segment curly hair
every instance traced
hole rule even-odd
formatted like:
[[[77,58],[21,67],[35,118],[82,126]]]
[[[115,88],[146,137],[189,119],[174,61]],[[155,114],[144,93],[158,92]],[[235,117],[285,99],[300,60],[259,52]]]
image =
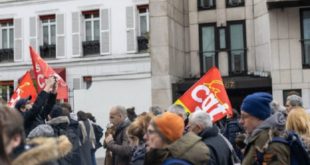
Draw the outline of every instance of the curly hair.
[[[128,135],[137,137],[140,141],[143,141],[143,137],[146,132],[148,126],[153,117],[154,116],[150,113],[146,113],[148,114],[141,115],[136,118],[128,127],[127,129],[127,133]]]

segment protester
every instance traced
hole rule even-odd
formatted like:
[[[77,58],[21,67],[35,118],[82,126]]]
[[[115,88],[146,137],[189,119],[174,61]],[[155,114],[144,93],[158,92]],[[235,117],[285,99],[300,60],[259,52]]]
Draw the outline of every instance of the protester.
[[[133,154],[130,163],[130,165],[143,165],[144,163],[144,158],[146,153],[146,149],[145,142],[143,138],[146,133],[147,128],[153,116],[150,112],[149,114],[141,115],[136,118],[129,126],[127,130],[127,136],[128,134],[130,144],[133,148]]]
[[[165,160],[170,159],[174,159],[183,160],[188,162],[192,164],[203,165],[207,164],[210,158],[209,148],[202,142],[200,137],[190,132],[183,136],[184,126],[184,120],[179,116],[170,112],[166,112],[161,115],[154,117],[151,122],[147,129],[147,132],[144,137],[146,141],[147,150],[149,151],[146,156],[144,164],[147,165],[158,165],[162,164]]]
[[[152,106],[149,108],[149,112],[153,114],[155,116],[162,114],[163,112],[162,108],[161,108],[158,106]]]
[[[76,114],[78,115],[79,125],[81,132],[82,138],[80,139],[81,147],[81,153],[82,157],[81,158],[81,162],[83,162],[83,164],[87,164],[89,165],[93,164],[91,153],[91,149],[95,149],[95,145],[96,141],[94,131],[92,126],[87,117],[86,113],[82,111],[80,111]]]
[[[216,164],[224,165],[228,165],[232,164],[233,160],[231,159],[233,154],[231,149],[228,143],[230,143],[224,136],[220,134],[219,129],[216,125],[213,125],[211,118],[206,112],[200,111],[196,111],[190,115],[189,122],[189,131],[190,131],[196,134],[201,137],[204,143],[209,147],[210,151],[211,158],[215,163]]]
[[[303,105],[302,98],[300,96],[296,95],[291,95],[287,97],[286,102],[286,106],[285,104],[287,111],[287,113],[290,113],[291,110],[296,107],[303,107]]]
[[[107,144],[104,140],[103,145],[103,147],[106,149],[104,161],[104,165],[113,165],[112,154],[112,152],[108,149],[107,148]],[[116,128],[113,124],[109,123],[108,123],[106,127],[105,135],[105,139],[106,138],[111,135],[114,136],[115,136],[115,132]]]
[[[25,98],[21,99],[16,102],[15,107],[22,115],[24,119],[24,126],[26,135],[28,135],[30,131],[40,124],[44,124],[44,122],[47,118],[47,117],[56,101],[56,95],[58,86],[55,78],[51,76],[46,80],[46,84],[43,90],[38,95],[36,100],[33,105],[30,101],[30,98]]]
[[[96,125],[96,120],[94,116],[90,113],[86,113],[86,115],[92,126],[94,131],[95,139],[95,148],[92,148],[91,151],[92,161],[93,165],[96,165],[97,164],[96,161],[95,153],[97,149],[98,149],[103,146],[102,145],[100,141],[101,137],[102,139],[103,133],[103,128],[97,124]]]
[[[76,129],[70,125],[70,120],[68,116],[63,110],[59,104],[55,104],[49,116],[50,116],[50,120],[46,122],[53,128],[53,129],[55,136],[58,137],[62,135],[66,135],[72,144],[72,149],[70,153],[65,157],[57,161],[61,165],[75,164],[73,165],[84,165],[82,161],[81,162],[83,156],[85,156],[80,153],[80,138],[78,133],[77,135]]]
[[[296,108],[292,108],[292,110],[289,114],[287,118],[286,125],[286,129],[290,131],[294,131],[299,134],[307,148],[310,149],[310,117],[309,115],[303,108],[299,107],[294,107]]]
[[[246,140],[246,145],[243,162],[242,163],[243,165],[247,165],[255,163],[258,159],[258,153],[265,151],[264,146],[270,142],[268,142],[270,137],[269,132],[276,124],[274,122],[278,121],[273,119],[271,120],[267,120],[271,115],[270,101],[272,101],[272,97],[270,94],[262,92],[258,92],[247,96],[243,101],[241,108],[241,114],[240,123],[244,128],[248,136]],[[280,164],[284,165],[289,164],[290,155],[290,151],[288,147],[284,144],[280,143],[272,143],[268,145],[267,151],[270,159],[265,160],[263,156],[263,162],[267,164]]]
[[[9,156],[16,147],[20,145],[23,141],[24,136],[23,119],[21,115],[17,112],[12,110],[4,105],[0,105],[0,162],[4,164],[4,165],[8,165],[11,164],[10,161]]]
[[[126,109],[122,106],[116,106],[111,108],[110,113],[110,121],[115,127],[116,125],[116,130],[114,136],[110,133],[105,139],[105,143],[107,144],[106,148],[112,152],[112,159],[113,165],[127,165],[130,163],[130,159],[132,155],[132,148],[129,144],[129,140],[127,134],[126,135],[126,130],[130,123],[129,119],[127,118],[127,114]]]

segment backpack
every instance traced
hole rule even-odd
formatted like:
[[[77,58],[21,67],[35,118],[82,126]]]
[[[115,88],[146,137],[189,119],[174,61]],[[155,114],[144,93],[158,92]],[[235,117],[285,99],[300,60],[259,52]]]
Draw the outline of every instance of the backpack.
[[[170,158],[166,160],[165,160],[162,165],[193,165],[191,163],[185,160],[176,158]]]
[[[269,144],[272,143],[276,142],[277,143],[281,143],[289,146],[290,152],[290,165],[309,165],[310,163],[310,156],[308,153],[307,147],[305,146],[303,142],[300,138],[299,135],[294,132],[287,132],[285,136],[283,137],[273,137]],[[257,152],[257,155],[256,153],[258,164],[263,164],[264,154],[264,153]]]

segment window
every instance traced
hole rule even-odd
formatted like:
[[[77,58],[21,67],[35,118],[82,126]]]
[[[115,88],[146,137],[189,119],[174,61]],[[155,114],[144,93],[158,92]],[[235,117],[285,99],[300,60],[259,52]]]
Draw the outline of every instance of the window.
[[[143,51],[148,49],[149,31],[149,6],[147,5],[143,5],[141,6],[137,6],[139,13],[138,15],[139,19],[139,35],[137,39],[138,43],[138,51]]]
[[[98,41],[100,40],[99,25],[99,11],[93,11],[89,12],[84,12],[85,30],[85,41]]]
[[[226,29],[225,27],[222,27],[218,28],[219,45],[219,49],[222,50],[226,50]]]
[[[9,101],[9,100],[12,95],[14,91],[14,81],[0,81],[0,95],[4,100]]]
[[[141,36],[146,36],[149,31],[149,12],[148,5],[142,5],[144,6],[139,6],[137,7],[139,11],[139,23],[140,21],[139,34]]]
[[[0,61],[13,61],[13,57],[14,55],[13,51],[14,45],[14,30],[13,19],[7,19],[5,20],[0,20],[0,33],[1,38],[0,51]]]
[[[82,13],[84,17],[84,22],[85,36],[83,44],[83,53],[84,55],[99,54],[100,52],[100,41],[99,43],[100,37],[100,25],[99,10],[94,10],[90,11],[83,11]]]
[[[216,24],[203,24],[205,25],[200,25],[200,55],[201,69],[202,73],[206,72],[207,71],[213,66],[217,65],[217,60],[216,41],[215,33],[216,31]]]
[[[56,26],[55,15],[42,15],[44,16],[40,16],[41,25],[42,33],[41,35],[42,37],[43,45],[40,46],[40,54],[42,58],[55,58],[56,54]]]
[[[301,9],[301,24],[302,40],[301,38],[302,48],[303,57],[302,59],[303,67],[306,68],[310,68],[310,9]]]
[[[235,22],[228,22],[229,38],[229,59],[230,73],[233,74],[241,74],[245,73],[247,69],[246,66],[246,49],[245,26],[244,21],[237,21]]]
[[[200,10],[215,9],[216,5],[215,0],[198,0],[198,9]]]
[[[226,2],[226,6],[229,7],[238,7],[246,5],[244,4],[244,0],[227,0]]]

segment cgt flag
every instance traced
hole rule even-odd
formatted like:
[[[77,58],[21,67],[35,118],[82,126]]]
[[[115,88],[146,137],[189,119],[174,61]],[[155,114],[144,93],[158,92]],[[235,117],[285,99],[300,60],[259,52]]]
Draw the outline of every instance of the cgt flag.
[[[19,99],[24,98],[31,96],[31,100],[32,104],[36,99],[37,95],[36,89],[35,88],[29,71],[27,71],[22,78],[20,82],[18,87],[17,88],[14,92],[9,102],[8,101],[8,106],[13,107],[14,107],[16,103]]]
[[[219,120],[227,115],[232,115],[232,108],[223,83],[222,78],[219,71],[216,67],[212,67],[207,73],[188,90],[174,103],[184,107],[186,111],[190,113],[195,111],[200,110],[207,112],[211,117],[213,122],[215,122]]]
[[[57,97],[57,99],[68,99],[68,87],[66,83],[50,66],[36,53],[34,49],[30,46],[30,53],[32,61],[33,68],[35,75],[37,83],[38,92],[39,92],[44,88],[45,84],[45,79],[49,77],[50,76],[56,76],[58,84]]]

